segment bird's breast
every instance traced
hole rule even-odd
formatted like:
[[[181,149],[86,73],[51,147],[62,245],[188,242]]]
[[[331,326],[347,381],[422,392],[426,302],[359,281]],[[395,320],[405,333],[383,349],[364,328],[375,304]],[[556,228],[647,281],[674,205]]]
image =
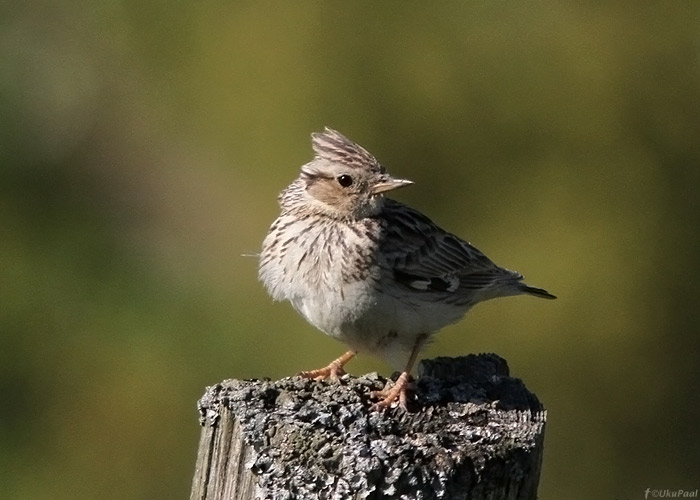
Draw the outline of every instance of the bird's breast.
[[[260,262],[259,276],[271,295],[278,300],[289,300],[312,324],[313,310],[331,306],[336,314],[339,304],[363,303],[368,292],[377,282],[379,269],[377,265],[376,244],[367,234],[368,229],[361,224],[348,224],[322,218],[302,218],[281,216],[273,225],[264,242]]]

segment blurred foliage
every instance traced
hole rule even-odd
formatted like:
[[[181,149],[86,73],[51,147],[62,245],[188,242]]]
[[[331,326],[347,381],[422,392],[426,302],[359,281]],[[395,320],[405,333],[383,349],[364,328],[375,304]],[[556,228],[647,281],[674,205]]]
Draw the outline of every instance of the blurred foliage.
[[[465,235],[500,264],[523,271],[531,284],[549,289],[561,297],[556,303],[520,298],[489,302],[440,334],[427,356],[492,351],[502,354],[550,410],[540,497],[545,499],[640,498],[646,488],[694,489],[700,486],[698,260],[700,160],[700,5],[696,2],[637,3],[561,2],[301,2],[7,2],[0,10],[0,283],[0,485],[1,499],[179,499],[188,495],[199,431],[195,404],[205,386],[229,377],[279,377],[324,364],[343,348],[311,328],[286,305],[273,304],[256,281],[256,251],[277,211],[275,196],[310,158],[309,133],[329,124],[375,153],[390,171],[417,183],[399,196],[459,235]],[[350,371],[389,370],[381,362],[365,357],[353,363]]]

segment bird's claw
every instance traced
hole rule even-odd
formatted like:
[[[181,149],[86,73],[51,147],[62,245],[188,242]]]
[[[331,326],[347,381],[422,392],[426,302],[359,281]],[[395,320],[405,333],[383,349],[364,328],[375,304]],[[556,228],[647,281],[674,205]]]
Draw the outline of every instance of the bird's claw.
[[[346,373],[342,366],[336,366],[332,363],[325,367],[320,369],[299,372],[298,376],[311,379],[318,381],[329,379],[334,382],[337,382]]]
[[[373,391],[369,394],[371,399],[382,399],[370,407],[372,411],[382,411],[390,407],[398,400],[400,407],[404,410],[408,411],[407,402],[407,394],[411,388],[410,377],[407,372],[403,372],[391,387],[386,387],[382,390],[378,391]]]
[[[356,352],[351,350],[347,352],[327,365],[327,366],[320,369],[299,372],[298,376],[313,379],[319,381],[329,378],[332,382],[338,382],[341,377],[346,374],[343,366],[355,356]]]

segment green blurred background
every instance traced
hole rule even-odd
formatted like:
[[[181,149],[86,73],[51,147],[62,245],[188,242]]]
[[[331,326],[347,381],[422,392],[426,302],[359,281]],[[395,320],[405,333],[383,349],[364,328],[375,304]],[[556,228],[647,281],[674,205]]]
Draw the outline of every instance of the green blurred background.
[[[497,351],[546,405],[549,418],[540,496],[544,499],[637,499],[647,488],[700,489],[698,259],[700,164],[700,3],[462,2],[212,2],[150,1],[41,2],[6,2],[0,9],[0,395],[0,497],[11,499],[167,499],[188,497],[199,433],[195,403],[206,387],[225,378],[282,377],[326,363],[344,348],[310,327],[286,304],[273,304],[256,279],[256,252],[277,211],[276,195],[311,157],[309,134],[328,124],[373,151],[392,174],[414,180],[416,185],[396,195],[469,240],[500,264],[524,272],[529,283],[559,295],[555,303],[522,297],[489,302],[476,308],[465,321],[443,330],[425,356]],[[378,360],[362,356],[349,367],[352,373],[391,370]]]

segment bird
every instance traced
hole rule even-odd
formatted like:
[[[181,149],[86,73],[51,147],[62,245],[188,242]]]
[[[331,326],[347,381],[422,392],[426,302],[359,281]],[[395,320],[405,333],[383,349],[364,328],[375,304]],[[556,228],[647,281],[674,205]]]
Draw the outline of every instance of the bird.
[[[314,158],[302,166],[298,177],[279,194],[280,215],[272,224],[263,242],[259,260],[258,278],[275,301],[289,301],[295,310],[314,327],[347,345],[349,350],[323,368],[300,372],[301,377],[337,381],[345,373],[344,366],[359,352],[374,354],[394,367],[400,374],[393,384],[370,394],[373,410],[383,410],[397,404],[406,409],[412,382],[411,372],[420,352],[438,330],[460,320],[477,303],[496,298],[524,294],[549,299],[557,298],[545,290],[524,284],[522,274],[499,266],[471,244],[442,228],[416,209],[387,197],[387,193],[411,185],[412,181],[391,176],[377,159],[364,148],[333,129],[326,127],[324,131],[311,134]]]

